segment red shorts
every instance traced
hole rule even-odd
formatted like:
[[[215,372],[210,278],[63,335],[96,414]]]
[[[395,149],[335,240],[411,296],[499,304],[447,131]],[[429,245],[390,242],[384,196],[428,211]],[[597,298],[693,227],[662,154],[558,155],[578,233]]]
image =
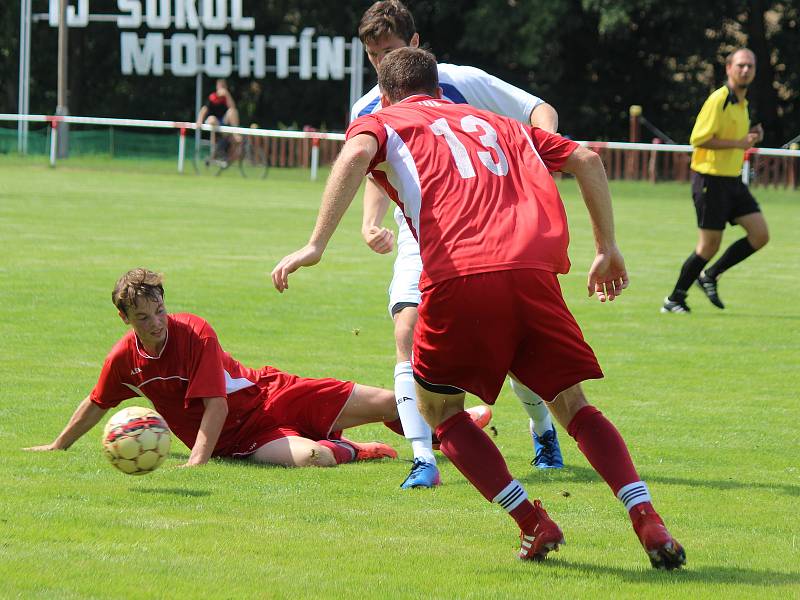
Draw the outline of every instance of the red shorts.
[[[428,383],[455,387],[476,395],[489,405],[494,403],[509,372],[547,401],[551,401],[562,391],[585,380],[604,377],[595,356],[563,299],[556,274],[536,269],[519,269],[482,273],[449,279],[432,285],[423,291],[415,333],[412,358],[414,373]]]
[[[241,427],[236,442],[224,450],[223,455],[240,457],[249,455],[265,444],[281,438],[297,436],[315,440],[340,437],[341,432],[333,432],[332,428],[345,406],[353,391],[355,383],[329,378],[316,379],[299,377],[267,366],[268,372],[266,384],[261,380],[260,384],[266,397],[264,404]]]

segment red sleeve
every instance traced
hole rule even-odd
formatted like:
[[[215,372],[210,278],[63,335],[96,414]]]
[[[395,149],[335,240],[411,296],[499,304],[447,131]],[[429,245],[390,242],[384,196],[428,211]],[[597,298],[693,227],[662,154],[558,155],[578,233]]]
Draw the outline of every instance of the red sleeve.
[[[123,354],[117,352],[115,347],[105,360],[98,381],[90,395],[90,400],[101,408],[106,409],[113,408],[125,400],[138,396],[133,390],[123,384],[118,374],[120,369],[125,367]]]
[[[370,114],[358,118],[351,123],[346,132],[346,141],[360,134],[369,134],[376,138],[378,145],[378,151],[369,166],[368,171],[370,171],[377,165],[385,161],[386,157],[386,148],[387,134],[384,127],[376,115]]]
[[[551,172],[560,170],[563,165],[569,157],[580,145],[575,142],[559,135],[550,133],[540,128],[531,128],[532,139],[535,147],[546,167]]]
[[[200,333],[193,341],[190,352],[190,363],[188,367],[188,374],[189,382],[185,397],[185,405],[187,408],[192,399],[219,397],[226,397],[226,388],[223,363],[223,353],[215,333],[207,323]]]

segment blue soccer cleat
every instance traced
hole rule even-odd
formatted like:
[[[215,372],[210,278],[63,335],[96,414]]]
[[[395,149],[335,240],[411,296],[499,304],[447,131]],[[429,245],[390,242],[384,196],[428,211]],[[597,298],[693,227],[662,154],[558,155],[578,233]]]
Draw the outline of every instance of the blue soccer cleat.
[[[563,460],[559,444],[555,427],[552,425],[550,430],[539,436],[534,432],[533,437],[535,456],[531,464],[539,469],[558,469],[563,468]]]
[[[441,483],[439,471],[435,464],[426,462],[418,458],[413,461],[411,470],[408,476],[401,485],[401,489],[428,488],[432,488],[437,486]]]

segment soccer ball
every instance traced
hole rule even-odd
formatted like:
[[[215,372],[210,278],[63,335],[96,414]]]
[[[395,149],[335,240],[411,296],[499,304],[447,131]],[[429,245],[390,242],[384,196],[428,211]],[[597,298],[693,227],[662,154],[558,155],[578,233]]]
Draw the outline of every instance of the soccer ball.
[[[103,451],[113,466],[124,473],[131,475],[143,475],[156,469],[164,460],[169,452],[171,441],[170,432],[166,421],[154,410],[142,407],[128,407],[116,413],[107,423],[104,429],[102,441]]]

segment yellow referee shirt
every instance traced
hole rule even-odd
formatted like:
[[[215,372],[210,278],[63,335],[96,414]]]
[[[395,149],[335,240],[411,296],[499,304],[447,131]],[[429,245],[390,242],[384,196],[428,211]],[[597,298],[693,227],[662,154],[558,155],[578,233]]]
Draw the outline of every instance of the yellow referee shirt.
[[[713,150],[699,147],[714,137],[727,140],[741,139],[748,134],[750,127],[747,100],[739,101],[735,94],[725,85],[713,92],[704,103],[691,133],[690,143],[694,148],[690,165],[693,170],[702,174],[722,176],[736,176],[740,175],[744,157],[744,149],[734,148]]]

